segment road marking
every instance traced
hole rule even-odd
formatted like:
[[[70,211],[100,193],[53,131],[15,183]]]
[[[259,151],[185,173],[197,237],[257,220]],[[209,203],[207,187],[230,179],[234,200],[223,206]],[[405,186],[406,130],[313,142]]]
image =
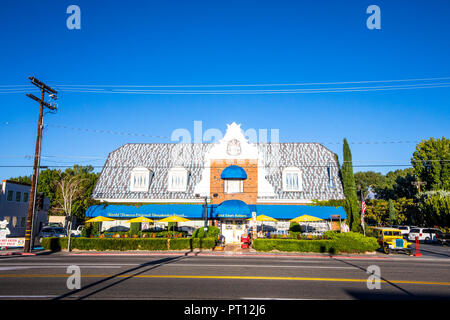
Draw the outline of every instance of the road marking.
[[[7,299],[9,298],[14,299],[27,298],[31,299],[42,298],[54,298],[58,296],[54,295],[2,295],[1,294],[0,299]]]
[[[321,266],[299,265],[260,265],[238,264],[200,264],[178,263],[164,264],[166,263],[150,264],[94,264],[87,264],[85,265],[76,263],[74,264],[83,268],[119,268],[122,266],[140,266],[144,267],[157,266],[180,267],[234,267],[257,268],[299,268],[322,269],[360,269],[352,266]],[[0,271],[7,270],[21,269],[44,268],[50,268],[67,267],[70,265],[68,264],[0,264]]]
[[[66,268],[70,265],[52,266],[48,266],[42,265],[44,266],[16,266],[0,267],[0,271],[17,270],[36,269],[43,269],[62,268]],[[82,267],[87,269],[96,268],[109,269],[114,268],[112,269],[122,268],[119,266],[94,266],[90,265],[92,266],[84,266]]]
[[[239,265],[233,264],[189,264],[181,263],[179,264],[168,264],[164,266],[168,266],[177,267],[183,266],[192,267],[236,267],[253,268],[251,267],[258,268],[297,268],[328,269],[360,269],[356,267],[344,267],[322,266],[315,266],[293,265],[259,265],[237,264]]]
[[[141,275],[126,274],[122,275],[81,275],[82,278],[152,278],[175,279],[215,279],[238,280],[277,280],[300,281],[336,282],[367,282],[367,279],[332,278],[319,278],[297,277],[277,277],[255,276],[228,276],[188,275]],[[0,278],[57,278],[55,277],[66,278],[68,275],[54,274],[49,275],[41,274],[0,274]],[[381,283],[408,284],[435,285],[439,285],[450,286],[450,282],[424,281],[394,280],[380,280]]]

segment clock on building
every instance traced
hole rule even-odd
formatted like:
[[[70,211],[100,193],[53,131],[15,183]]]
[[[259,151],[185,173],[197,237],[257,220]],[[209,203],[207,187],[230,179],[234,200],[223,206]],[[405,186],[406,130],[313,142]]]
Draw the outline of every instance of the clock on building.
[[[234,139],[229,141],[227,147],[227,151],[228,155],[232,156],[236,156],[241,154],[241,147],[240,142],[236,139]]]

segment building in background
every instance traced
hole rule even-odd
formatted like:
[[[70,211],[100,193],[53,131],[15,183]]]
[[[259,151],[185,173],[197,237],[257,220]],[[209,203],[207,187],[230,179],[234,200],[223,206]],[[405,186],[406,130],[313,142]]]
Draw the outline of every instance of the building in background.
[[[103,168],[93,193],[94,199],[104,202],[104,205],[91,206],[86,213],[87,217],[104,216],[117,219],[113,222],[104,222],[103,230],[122,223],[128,219],[143,216],[156,220],[175,214],[190,219],[190,222],[180,223],[184,227],[196,228],[204,226],[206,219],[208,224],[218,226],[228,243],[234,243],[239,241],[249,219],[253,213],[266,215],[279,220],[277,226],[278,230],[288,230],[289,220],[305,214],[328,220],[333,216],[343,219],[347,217],[343,208],[312,206],[313,200],[343,199],[344,195],[341,181],[339,177],[339,167],[335,154],[319,143],[250,143],[246,138],[239,124],[234,123],[228,126],[225,136],[216,143],[171,143],[127,144],[110,153]]]
[[[24,237],[25,235],[26,222],[28,211],[28,207],[30,199],[30,191],[31,187],[29,184],[17,182],[9,180],[3,180],[0,195],[0,220],[6,220],[9,222],[8,227],[11,233],[10,233],[9,237]],[[41,206],[35,211],[34,228],[34,234],[36,235],[47,222],[47,216],[50,202],[48,198],[43,198]]]

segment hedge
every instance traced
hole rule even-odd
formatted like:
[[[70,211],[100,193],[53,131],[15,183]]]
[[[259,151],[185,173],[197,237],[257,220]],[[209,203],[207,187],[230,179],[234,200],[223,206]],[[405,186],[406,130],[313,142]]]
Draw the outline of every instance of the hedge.
[[[188,238],[171,239],[169,238],[88,238],[76,237],[71,239],[71,249],[86,250],[95,250],[99,251],[112,250],[118,251],[137,250],[145,250],[149,251],[160,250],[181,250],[198,248],[205,249],[212,249],[215,245],[215,239],[211,238],[196,239]],[[48,250],[55,251],[59,251],[63,249],[67,249],[68,238],[58,238],[43,238],[41,242],[42,247]]]
[[[255,239],[253,242],[253,249],[260,251],[269,251],[276,250],[290,252],[333,252],[333,244],[334,244],[332,240],[304,240],[282,239]]]
[[[349,232],[347,233],[326,233],[326,236],[331,240],[302,240],[280,239],[255,239],[253,242],[253,249],[260,251],[268,251],[275,250],[291,252],[298,252],[333,253],[357,253],[372,252],[378,249],[379,245],[376,239],[371,237],[365,237],[358,233]]]

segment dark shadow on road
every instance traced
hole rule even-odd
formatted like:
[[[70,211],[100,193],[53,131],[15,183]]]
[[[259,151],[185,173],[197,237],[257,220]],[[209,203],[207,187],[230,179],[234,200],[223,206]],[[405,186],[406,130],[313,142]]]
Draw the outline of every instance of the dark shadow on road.
[[[399,290],[408,295],[409,298],[414,297],[414,294],[413,294],[405,289],[404,289],[399,286],[380,276],[380,280],[382,280]],[[360,266],[350,263],[351,262],[341,260],[336,258],[337,257],[332,257],[332,259],[343,263],[357,268],[367,273],[367,270],[364,268]],[[368,275],[370,275],[369,273]]]
[[[80,297],[76,300],[81,300],[100,292],[119,284],[138,275],[157,268],[162,265],[175,262],[185,258],[186,254],[183,256],[170,257],[144,263],[138,266],[110,276],[97,281],[79,289],[75,290],[59,296],[51,300],[60,300],[85,291],[90,288],[103,284],[110,280],[116,279],[121,276],[126,274],[140,270],[140,271],[106,286],[98,289],[90,293]],[[141,269],[146,267],[150,267],[143,270]]]
[[[372,290],[370,292],[366,291],[356,290],[346,290],[346,293],[356,299],[361,300],[434,300],[432,301],[441,300],[450,300],[450,295],[437,295],[423,294],[408,296],[398,294],[390,293],[377,292]]]

